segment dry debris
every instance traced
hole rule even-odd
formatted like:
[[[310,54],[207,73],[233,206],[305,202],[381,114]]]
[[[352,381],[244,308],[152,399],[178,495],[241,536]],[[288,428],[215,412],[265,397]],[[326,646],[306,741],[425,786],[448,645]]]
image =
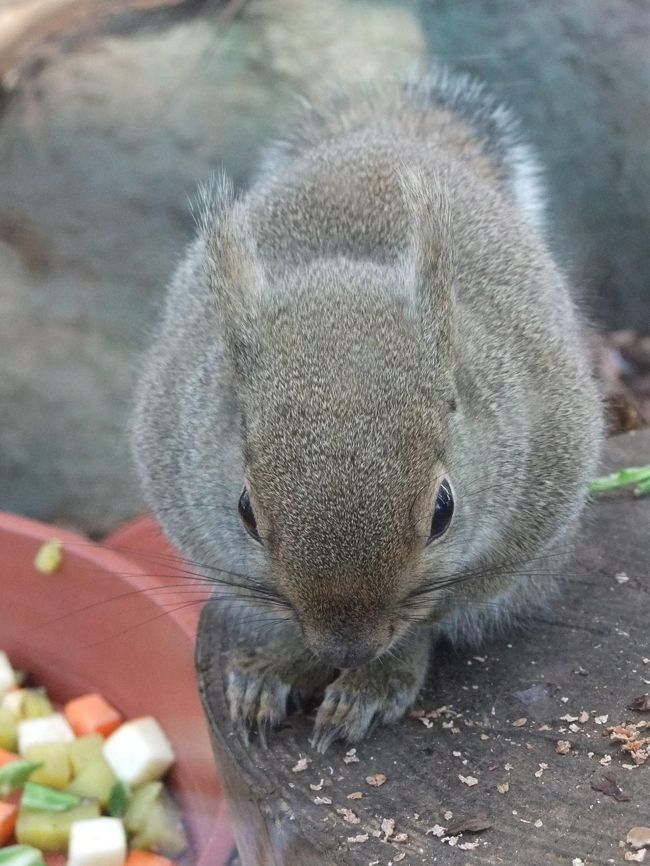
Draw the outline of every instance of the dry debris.
[[[452,836],[456,836],[463,833],[479,833],[492,828],[492,824],[485,814],[480,814],[474,817],[466,817],[458,819],[447,827],[446,831],[446,835]]]
[[[464,776],[459,773],[458,777],[461,782],[469,787],[474,787],[472,786],[478,785],[479,780],[472,776]]]
[[[361,823],[361,819],[351,810],[347,808],[337,808],[336,812],[343,817],[346,822],[351,824],[356,825]]]
[[[566,755],[570,753],[571,749],[571,745],[570,741],[566,740],[558,740],[555,749],[556,753],[562,755]]]
[[[387,777],[382,773],[375,773],[375,774],[367,776],[365,780],[367,784],[373,787],[379,787],[385,784]]]
[[[360,760],[356,753],[356,748],[352,748],[347,752],[343,759],[344,763],[348,764],[353,763],[359,762]]]
[[[313,801],[315,805],[330,805],[333,803],[332,802],[331,798],[325,797],[316,797]]]
[[[497,789],[500,794],[505,794],[509,792],[510,786],[509,782],[506,782],[501,784],[497,784]]]
[[[644,736],[640,733],[650,729],[650,722],[642,721],[634,724],[618,725],[606,728],[606,732],[612,742],[620,744],[621,752],[632,759],[632,767],[644,764],[650,755],[650,736]]]
[[[358,800],[362,799],[364,795],[363,792],[359,791],[355,791],[347,795],[347,799],[354,800]]]
[[[602,793],[612,798],[618,802],[629,802],[631,798],[620,787],[615,777],[612,773],[605,773],[598,779],[592,779],[590,784],[593,791]]]
[[[646,850],[645,848],[637,851],[636,852],[628,851],[625,852],[624,857],[625,861],[632,862],[642,862],[645,860]]]
[[[650,827],[636,826],[629,830],[626,839],[627,844],[636,850],[643,848],[650,847]]]
[[[512,722],[512,726],[515,727],[522,727],[526,725],[528,720],[526,717],[522,717]]]
[[[650,712],[650,692],[633,699],[627,707],[630,710],[637,712]]]
[[[311,759],[305,757],[301,757],[292,769],[292,773],[297,773],[302,772],[308,769],[308,765],[312,762]]]
[[[348,843],[363,843],[369,840],[369,836],[368,832],[363,834],[359,834],[355,836],[346,838]]]
[[[393,834],[395,829],[395,820],[391,818],[384,818],[381,823],[381,829],[384,834],[384,841],[388,841]]]

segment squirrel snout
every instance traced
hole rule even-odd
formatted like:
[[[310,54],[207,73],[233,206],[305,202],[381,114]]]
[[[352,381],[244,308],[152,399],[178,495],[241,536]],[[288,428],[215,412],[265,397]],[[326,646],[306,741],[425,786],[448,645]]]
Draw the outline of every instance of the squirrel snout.
[[[371,662],[389,647],[391,641],[391,634],[367,634],[353,633],[352,629],[344,631],[337,629],[327,630],[323,627],[315,628],[305,627],[304,632],[307,642],[312,650],[318,657],[324,663],[338,669],[351,669],[358,668]]]

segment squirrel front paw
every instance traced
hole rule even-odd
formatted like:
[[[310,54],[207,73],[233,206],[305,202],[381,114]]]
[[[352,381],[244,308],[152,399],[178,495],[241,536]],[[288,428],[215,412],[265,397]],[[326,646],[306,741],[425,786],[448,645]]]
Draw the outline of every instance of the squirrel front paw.
[[[256,729],[262,743],[266,745],[266,731],[280,724],[286,718],[288,701],[291,695],[297,703],[320,689],[332,675],[332,671],[316,661],[312,654],[296,642],[284,640],[254,649],[237,649],[229,655],[227,674],[227,695],[232,723],[239,728],[244,740],[248,742],[248,735],[251,730]]]
[[[312,746],[323,754],[336,739],[353,743],[359,742],[377,726],[391,724],[399,720],[415,701],[423,685],[427,670],[430,642],[428,636],[420,634],[421,641],[411,640],[393,655],[384,656],[359,669],[343,671],[327,688],[316,718]]]

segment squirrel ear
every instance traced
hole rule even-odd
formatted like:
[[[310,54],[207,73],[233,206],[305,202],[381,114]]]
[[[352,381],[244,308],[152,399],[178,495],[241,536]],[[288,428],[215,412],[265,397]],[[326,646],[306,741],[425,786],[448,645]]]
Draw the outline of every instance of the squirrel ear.
[[[214,296],[218,317],[231,358],[240,366],[246,355],[251,355],[253,344],[253,335],[257,301],[263,290],[264,274],[258,258],[256,245],[243,203],[235,197],[231,182],[222,175],[207,188],[200,191],[201,207],[198,224],[205,248],[205,265],[209,288]]]
[[[426,338],[435,349],[437,354],[451,360],[453,344],[453,322],[454,282],[456,270],[456,258],[449,202],[436,175],[425,175],[423,171],[403,167],[400,178],[411,234],[410,248],[407,254],[410,281]]]

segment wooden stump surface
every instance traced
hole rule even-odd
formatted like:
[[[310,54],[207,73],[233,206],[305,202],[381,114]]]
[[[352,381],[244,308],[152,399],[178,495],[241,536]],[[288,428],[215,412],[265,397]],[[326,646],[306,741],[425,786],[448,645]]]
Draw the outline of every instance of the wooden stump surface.
[[[447,707],[431,719],[408,718],[395,727],[382,729],[349,755],[349,747],[336,743],[324,757],[313,752],[309,743],[312,719],[296,714],[271,738],[269,750],[263,750],[255,736],[246,748],[231,729],[224,693],[223,653],[233,644],[216,605],[206,605],[200,627],[197,654],[199,683],[232,816],[242,866],[382,866],[393,863],[468,866],[570,866],[575,860],[587,866],[625,862],[621,843],[630,827],[650,824],[650,761],[633,769],[630,755],[608,737],[606,727],[650,719],[650,714],[626,709],[632,699],[650,690],[650,580],[650,497],[637,499],[628,491],[598,497],[587,516],[578,551],[553,609],[518,632],[476,650],[439,648],[429,681],[417,706],[428,711]],[[605,470],[650,463],[650,429],[609,440],[604,461]],[[482,815],[493,826],[479,834],[463,833],[451,844],[428,831]],[[592,784],[612,788],[612,778],[628,799],[620,800],[594,790]],[[381,773],[387,780],[381,787],[370,787],[365,777]],[[570,742],[570,754],[559,754],[555,749],[559,740]],[[300,758],[309,759],[306,771],[292,771]],[[381,830],[395,821],[392,838]],[[360,790],[364,796],[354,801],[347,796]]]

